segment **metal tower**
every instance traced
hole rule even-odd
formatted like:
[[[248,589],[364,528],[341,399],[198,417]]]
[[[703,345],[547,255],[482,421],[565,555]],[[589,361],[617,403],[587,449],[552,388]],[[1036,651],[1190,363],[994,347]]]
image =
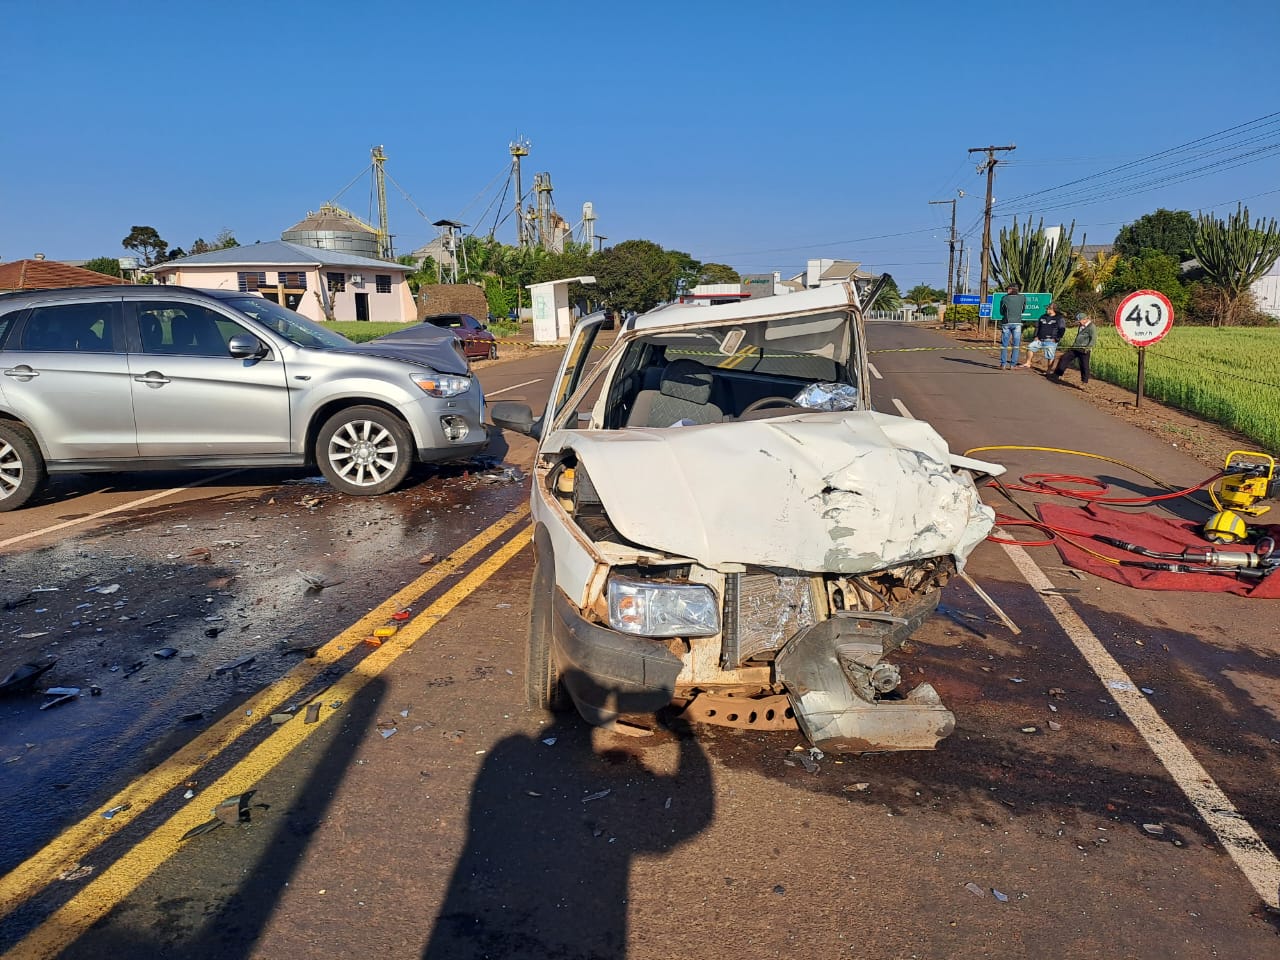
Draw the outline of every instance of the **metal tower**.
[[[528,244],[522,207],[523,197],[521,174],[521,158],[529,154],[530,143],[527,139],[517,136],[516,140],[511,142],[509,147],[512,159],[515,188],[515,207],[516,215],[517,243],[518,247],[524,247]]]
[[[377,198],[378,210],[377,237],[379,257],[386,260],[394,260],[388,225],[384,166],[386,159],[382,145],[376,145],[371,150]]]
[[[589,201],[583,203],[583,238],[588,250],[594,249],[595,225],[596,217],[594,213],[593,203]]]
[[[538,242],[543,248],[549,250],[553,248],[554,242],[552,216],[553,209],[551,193],[553,189],[549,172],[535,173],[534,188],[537,194]]]

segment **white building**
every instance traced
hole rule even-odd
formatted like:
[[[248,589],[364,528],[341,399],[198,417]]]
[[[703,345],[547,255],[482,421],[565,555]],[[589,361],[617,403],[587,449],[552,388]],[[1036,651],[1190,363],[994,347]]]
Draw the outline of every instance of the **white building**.
[[[417,310],[405,277],[413,268],[393,262],[283,241],[273,241],[216,250],[163,263],[146,269],[160,283],[211,289],[254,291],[313,320],[408,322],[416,320]]]
[[[1274,318],[1280,319],[1280,258],[1271,267],[1269,271],[1252,285],[1251,290],[1256,300],[1258,309]]]

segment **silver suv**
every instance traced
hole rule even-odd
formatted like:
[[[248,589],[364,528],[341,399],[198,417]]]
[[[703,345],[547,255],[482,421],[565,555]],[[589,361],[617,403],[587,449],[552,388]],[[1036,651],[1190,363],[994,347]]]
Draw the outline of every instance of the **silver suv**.
[[[41,488],[47,473],[163,469],[317,465],[335,489],[354,496],[388,493],[403,481],[414,461],[438,461],[473,455],[487,443],[483,395],[453,337],[443,332],[438,342],[356,344],[257,294],[163,286],[114,286],[0,293],[0,512],[20,507]]]

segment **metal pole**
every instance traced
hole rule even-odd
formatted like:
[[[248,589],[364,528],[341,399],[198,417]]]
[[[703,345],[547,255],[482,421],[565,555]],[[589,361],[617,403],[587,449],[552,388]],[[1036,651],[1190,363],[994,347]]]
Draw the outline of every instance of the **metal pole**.
[[[1137,380],[1135,406],[1136,409],[1140,409],[1142,400],[1145,390],[1145,346],[1138,346]]]
[[[1015,145],[1001,146],[990,146],[983,148],[970,148],[968,153],[984,152],[988,155],[984,164],[987,177],[982,254],[980,268],[980,303],[985,305],[989,291],[990,242],[995,166],[999,162],[994,154],[999,151],[1010,151],[1016,149]],[[980,318],[980,331],[985,332],[987,328],[987,318]]]
[[[955,266],[955,256],[956,234],[955,226],[956,216],[956,206],[957,200],[953,198],[949,200],[929,201],[929,205],[951,204],[951,223],[948,241],[949,249],[949,257],[947,273],[947,302],[949,306],[954,292],[953,277]]]

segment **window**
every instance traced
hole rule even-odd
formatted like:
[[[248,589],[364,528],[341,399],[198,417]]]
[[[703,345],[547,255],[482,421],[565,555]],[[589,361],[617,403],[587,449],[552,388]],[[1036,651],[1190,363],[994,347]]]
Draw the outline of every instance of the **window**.
[[[28,316],[22,336],[21,349],[39,351],[104,353],[113,352],[118,305],[114,302],[102,301],[82,303],[49,305],[34,308]]]
[[[345,273],[337,272],[327,272],[326,276],[329,292],[333,293],[346,291],[346,277]]]
[[[392,279],[391,275],[375,275],[376,292],[381,293],[390,293],[391,289]]]
[[[184,356],[228,357],[227,343],[232,336],[246,331],[237,324],[222,314],[201,305],[164,301],[153,301],[138,304],[139,331],[145,353]]]
[[[256,291],[262,286],[266,286],[266,272],[238,272],[238,288],[240,292]]]
[[[278,272],[278,284],[290,289],[300,289],[304,290],[307,288],[305,272],[283,271]]]

